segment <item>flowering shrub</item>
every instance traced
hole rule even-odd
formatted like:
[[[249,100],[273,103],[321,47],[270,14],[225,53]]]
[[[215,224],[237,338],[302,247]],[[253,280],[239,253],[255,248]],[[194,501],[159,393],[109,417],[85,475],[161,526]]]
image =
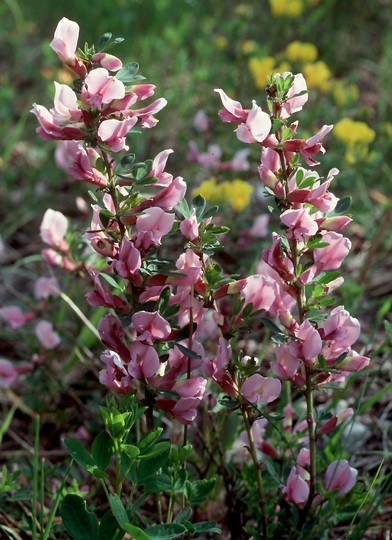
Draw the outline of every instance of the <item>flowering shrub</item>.
[[[153,97],[156,86],[144,82],[136,63],[125,64],[106,51],[120,41],[105,33],[97,47],[77,48],[79,26],[64,17],[58,24],[51,47],[74,75],[73,88],[56,82],[53,108],[33,105],[41,139],[58,141],[56,160],[75,180],[90,183],[93,212],[90,225],[76,241],[79,251],[67,240],[68,219],[56,210],[48,209],[39,230],[44,244],[43,258],[48,264],[82,276],[91,284],[85,300],[105,312],[96,326],[102,343],[100,382],[114,394],[100,410],[105,428],[94,440],[90,453],[79,439],[67,438],[64,444],[79,466],[100,482],[107,499],[100,513],[88,512],[82,495],[58,493],[64,527],[75,540],[84,538],[75,515],[85,524],[91,538],[111,537],[158,538],[194,537],[222,532],[214,521],[197,521],[195,506],[207,508],[212,499],[228,501],[227,525],[233,537],[287,538],[304,530],[313,537],[323,536],[314,517],[333,518],[334,500],[352,491],[358,474],[345,458],[332,461],[321,453],[321,440],[354,414],[351,409],[328,416],[314,404],[318,393],[331,398],[333,386],[368,365],[369,359],[352,348],[360,335],[360,324],[342,305],[335,307],[331,294],[343,283],[339,270],[352,245],[342,232],[351,219],[347,214],[349,198],[338,199],[329,189],[339,171],[334,167],[323,179],[314,169],[325,150],[322,142],[333,126],[325,125],[312,138],[297,137],[298,122],[290,118],[308,102],[307,86],[303,74],[275,73],[268,78],[266,111],[254,101],[249,109],[217,88],[223,107],[218,114],[223,123],[235,124],[236,138],[246,145],[256,145],[261,157],[257,169],[261,184],[276,203],[272,209],[281,225],[256,263],[255,273],[244,277],[227,275],[213,257],[227,228],[212,221],[218,208],[208,208],[201,194],[186,202],[186,182],[165,170],[172,149],[161,150],[152,160],[138,161],[130,149],[132,136],[157,124],[155,116],[167,102],[161,97],[146,105],[139,103]],[[247,204],[251,191],[237,181],[214,185],[220,194],[205,193],[214,202],[228,202],[238,212]],[[247,170],[247,152],[225,164],[217,151],[212,161],[192,147],[192,160],[222,170]],[[264,341],[271,337],[271,364],[247,349],[246,331],[251,331]],[[57,346],[60,339],[50,321],[42,320],[36,328],[37,338],[46,350]],[[9,387],[18,375],[3,361],[3,386]],[[41,282],[37,288],[42,299],[53,290],[53,283]],[[25,324],[26,315],[13,311],[13,325]],[[204,116],[196,120],[201,132],[209,128]],[[173,261],[165,254],[178,250]]]

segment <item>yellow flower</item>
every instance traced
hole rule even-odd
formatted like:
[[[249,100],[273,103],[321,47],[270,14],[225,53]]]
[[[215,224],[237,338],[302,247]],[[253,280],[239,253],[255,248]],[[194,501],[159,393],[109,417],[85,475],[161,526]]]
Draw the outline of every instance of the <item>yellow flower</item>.
[[[268,56],[262,59],[254,57],[249,59],[248,66],[255,83],[256,88],[260,89],[264,89],[267,85],[267,78],[274,69],[275,61],[273,57]]]
[[[224,182],[225,186],[225,194],[226,200],[231,206],[235,212],[241,212],[250,202],[251,196],[254,190],[254,187],[248,183],[240,179],[236,179],[231,182]]]
[[[344,107],[353,103],[358,100],[359,94],[359,90],[356,84],[346,84],[342,81],[337,81],[339,82],[334,83],[332,90],[332,95],[336,105],[340,107]]]
[[[316,61],[318,62],[306,64],[302,70],[306,81],[308,89],[317,89],[323,92],[329,92],[331,85],[331,73],[327,65],[322,61]]]
[[[270,4],[272,15],[277,17],[286,15],[294,18],[299,16],[303,11],[305,6],[301,0],[270,0]]]
[[[228,44],[228,39],[224,36],[216,36],[214,40],[214,44],[217,49],[222,50],[226,48]]]
[[[318,53],[316,46],[311,43],[296,41],[294,41],[286,47],[285,54],[288,60],[294,62],[308,63],[313,62],[317,59]]]
[[[367,145],[374,141],[376,134],[374,130],[369,127],[366,123],[360,121],[356,121],[349,118],[342,118],[334,127],[333,132],[336,138],[348,145],[352,146],[358,144]]]
[[[199,194],[203,196],[206,200],[213,204],[221,203],[220,189],[214,177],[212,177],[204,181],[198,187],[193,190],[192,195],[195,196]]]
[[[193,197],[200,193],[210,204],[225,204],[230,205],[235,212],[240,212],[249,204],[251,196],[254,190],[253,186],[246,182],[240,179],[236,179],[232,181],[224,181],[220,183],[217,183],[215,178],[206,179],[198,188],[193,189]]]

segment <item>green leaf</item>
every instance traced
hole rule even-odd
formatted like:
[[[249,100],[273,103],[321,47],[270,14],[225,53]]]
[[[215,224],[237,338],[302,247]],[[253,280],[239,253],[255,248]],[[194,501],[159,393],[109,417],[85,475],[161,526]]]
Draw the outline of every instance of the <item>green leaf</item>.
[[[175,208],[175,210],[179,213],[185,218],[189,218],[191,215],[191,211],[188,204],[186,199],[184,197],[180,202]]]
[[[149,432],[140,440],[138,445],[141,452],[145,451],[151,447],[158,439],[163,431],[163,428],[159,427],[153,431]]]
[[[274,323],[270,320],[267,318],[262,317],[261,320],[266,327],[273,333],[279,334],[283,334],[282,330]]]
[[[112,33],[108,32],[101,37],[98,46],[98,51],[103,51],[108,43],[109,43],[112,37]]]
[[[99,530],[99,540],[109,540],[107,539],[116,540],[122,540],[124,535],[123,530],[120,530],[117,521],[109,509],[104,515],[100,523]]]
[[[187,358],[193,359],[197,359],[201,358],[200,354],[197,353],[188,348],[183,345],[176,342],[175,345]]]
[[[123,530],[126,530],[125,525],[129,525],[129,521],[127,513],[125,509],[121,500],[117,494],[113,495],[109,494],[109,502],[112,512],[118,523]]]
[[[218,527],[216,522],[198,522],[193,524],[194,528],[195,528],[195,532],[200,533],[198,534],[214,533],[220,534],[222,532],[220,528]]]
[[[327,215],[329,216],[340,215],[344,214],[348,211],[351,206],[352,201],[352,197],[350,196],[346,196],[339,200],[333,212]]]
[[[187,528],[183,525],[176,523],[172,523],[170,524],[163,524],[148,528],[145,532],[146,532],[151,540],[169,540],[175,538],[177,538],[187,532]]]
[[[136,74],[139,69],[139,63],[134,62],[124,65],[117,73],[115,77],[124,83],[132,83],[136,81],[144,80],[146,78]]]
[[[340,271],[336,270],[332,270],[330,271],[325,271],[320,274],[320,276],[313,281],[319,285],[323,285],[327,284],[341,276],[341,275]]]
[[[76,439],[70,438],[64,439],[64,444],[73,459],[84,469],[90,472],[96,465],[96,464],[93,458],[84,447],[80,441]]]
[[[125,528],[126,532],[130,533],[132,540],[150,540],[150,536],[146,534],[143,530],[136,526],[129,524],[127,524]]]
[[[139,455],[138,458],[142,460],[156,456],[165,452],[169,449],[170,449],[170,442],[168,441],[160,441],[153,445],[153,446],[143,450]]]
[[[139,465],[137,474],[138,482],[142,483],[144,479],[153,476],[167,461],[169,457],[170,451],[170,442],[169,445],[164,451],[152,456],[148,459],[143,459]],[[152,449],[153,452],[156,446],[156,445]],[[160,443],[156,443],[159,445]]]
[[[74,540],[99,540],[99,527],[98,520],[95,514],[86,510],[86,501],[77,495],[69,494],[64,497],[61,506],[61,515],[65,528]]]
[[[173,521],[176,523],[181,523],[185,521],[189,520],[192,514],[192,508],[190,507],[186,507],[182,510],[175,516]]]
[[[144,494],[155,493],[159,493],[170,492],[172,489],[172,481],[168,475],[162,474],[154,476],[150,476],[141,481],[139,479],[139,473],[138,476],[138,482],[144,486]]]
[[[110,275],[104,272],[102,274],[101,272],[98,276],[102,278],[114,288],[122,292],[125,290],[125,285],[124,283],[118,284],[114,278]]]
[[[129,458],[132,460],[136,458],[140,453],[140,452],[139,448],[133,445],[129,444],[122,444],[121,447],[122,450],[127,456]]]
[[[92,456],[96,464],[100,470],[104,471],[107,467],[113,455],[115,450],[113,441],[110,435],[105,431],[101,431],[94,440],[92,447]]]
[[[199,194],[194,198],[192,202],[196,212],[196,217],[198,222],[200,222],[206,206],[206,201],[203,196]]]
[[[191,482],[186,482],[186,496],[189,503],[193,505],[204,503],[215,486],[216,481],[215,477],[211,479],[205,479],[197,481]]]

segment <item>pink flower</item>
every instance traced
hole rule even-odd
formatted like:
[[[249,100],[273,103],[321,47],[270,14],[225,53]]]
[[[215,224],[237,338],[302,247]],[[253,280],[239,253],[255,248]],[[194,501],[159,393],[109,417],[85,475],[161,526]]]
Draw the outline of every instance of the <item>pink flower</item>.
[[[298,152],[304,157],[305,161],[309,166],[313,166],[319,164],[312,156],[319,153],[325,153],[325,149],[320,141],[333,129],[333,125],[324,125],[318,133],[312,137],[307,140],[301,139],[291,139],[287,140],[283,143],[283,147],[285,151],[292,152]]]
[[[273,280],[261,274],[256,274],[239,281],[244,281],[245,285],[240,292],[240,296],[243,301],[245,306],[251,303],[253,304],[252,312],[263,309],[268,311],[275,299],[275,288]]]
[[[197,377],[193,377],[177,383],[173,388],[182,398],[202,398],[204,394],[207,382],[205,378],[199,376]]]
[[[282,104],[281,118],[287,118],[296,112],[300,111],[308,100],[308,95],[306,82],[303,75],[301,73],[294,75],[293,83],[288,92],[286,101]],[[284,78],[289,75],[292,75],[292,73],[287,72],[280,75]]]
[[[98,329],[102,343],[109,349],[117,353],[125,362],[129,362],[130,358],[130,354],[128,348],[124,343],[125,333],[120,321],[115,315],[108,313],[101,318],[98,324]]]
[[[155,349],[151,346],[145,343],[139,341],[135,341],[130,347],[130,351],[132,362],[128,365],[128,370],[131,375],[136,376],[132,371],[135,364],[138,366],[142,373],[146,378],[154,376],[159,369],[160,365],[159,357]]]
[[[310,490],[308,482],[302,478],[301,474],[297,471],[297,467],[293,466],[288,477],[286,486],[283,487],[283,495],[286,500],[291,503],[295,504],[297,507],[302,508],[308,500]]]
[[[79,33],[79,25],[75,22],[63,17],[58,24],[55,31],[54,38],[50,45],[59,57],[62,62],[67,63],[72,63],[74,60]]]
[[[121,276],[127,278],[134,278],[139,276],[139,270],[141,266],[141,256],[139,251],[134,245],[131,241],[124,237],[121,243],[117,259],[113,261],[113,266],[116,272]]]
[[[155,312],[137,311],[132,317],[132,324],[138,335],[137,340],[140,341],[144,341],[151,345],[152,345],[155,340],[161,341],[166,339],[171,334],[171,328],[169,323],[156,311]]]
[[[139,121],[138,126],[144,128],[151,128],[155,126],[158,121],[153,115],[157,113],[165,107],[168,101],[164,98],[159,98],[151,103],[147,106],[140,109],[136,109],[128,110],[127,113],[128,116],[135,117]]]
[[[122,66],[122,61],[118,58],[110,54],[100,52],[102,53],[95,53],[92,58],[93,62],[97,62],[104,68],[110,71],[114,72],[119,70]]]
[[[204,110],[199,110],[195,115],[193,121],[193,125],[196,130],[202,133],[208,131],[209,129],[209,125],[208,118]]]
[[[146,209],[143,214],[137,217],[136,224],[136,228],[139,233],[135,241],[136,247],[147,250],[152,246],[160,245],[162,237],[170,232],[172,228],[175,216],[167,213],[159,207],[151,207]]]
[[[81,96],[82,101],[93,109],[102,110],[105,106],[110,104],[114,100],[119,100],[125,97],[125,88],[122,82],[109,74],[105,68],[101,67],[93,70],[89,73],[85,79],[85,85],[82,89]]]
[[[109,308],[112,308],[121,313],[126,312],[129,308],[128,304],[119,297],[119,296],[111,294],[103,285],[103,281],[99,275],[92,271],[90,271],[90,274],[93,279],[93,285],[94,289],[86,293],[85,297],[88,303],[92,306],[98,307],[101,306]]]
[[[107,177],[94,167],[97,161],[101,156],[93,147],[84,147],[83,143],[78,141],[62,141],[58,143],[56,150],[56,161],[59,166],[65,169],[70,176],[77,180],[83,180],[99,187],[105,187],[107,183]]]
[[[295,330],[295,335],[299,341],[291,342],[288,347],[291,353],[304,360],[307,365],[312,365],[316,360],[317,356],[321,353],[322,347],[322,341],[319,333],[306,318],[301,325]]]
[[[231,99],[227,95],[223,90],[219,89],[213,90],[219,94],[224,107],[224,109],[220,110],[218,114],[222,121],[222,122],[235,123],[242,123],[246,122],[249,110],[244,110],[239,102]]]
[[[173,176],[165,171],[166,164],[169,156],[174,151],[171,149],[167,149],[162,151],[154,158],[151,171],[149,175],[151,177],[156,177],[157,179],[154,185],[166,187],[172,183]]]
[[[171,282],[177,285],[182,286],[188,286],[196,283],[200,277],[202,272],[202,263],[200,259],[194,252],[192,249],[189,248],[177,259],[176,266],[180,273],[185,275],[180,277],[171,278]]]
[[[287,236],[289,238],[295,238],[302,241],[303,237],[308,238],[314,235],[318,232],[318,225],[311,216],[308,209],[303,207],[298,209],[290,209],[283,212],[280,217],[283,224],[288,227]]]
[[[354,486],[357,479],[358,471],[354,468],[350,467],[347,460],[339,460],[331,463],[328,467],[326,473],[326,481],[325,486],[328,491],[338,490],[341,496],[347,494]]]
[[[322,232],[322,242],[327,242],[329,245],[322,248],[315,248],[313,251],[313,256],[316,267],[318,271],[335,270],[339,268],[351,249],[351,241],[340,234],[333,231],[329,232]]]
[[[191,216],[189,218],[185,218],[180,224],[180,229],[185,238],[192,241],[198,238],[199,232],[199,227],[196,216],[196,211],[193,209]]]
[[[341,305],[332,310],[330,316],[325,320],[322,335],[323,339],[333,343],[332,345],[335,357],[339,355],[353,345],[360,335],[360,326],[359,321],[351,316]]]
[[[53,330],[53,326],[51,322],[45,320],[41,320],[35,327],[35,332],[36,336],[40,343],[43,348],[48,350],[53,349],[58,346],[61,341],[60,336]]]
[[[358,353],[350,349],[345,359],[337,364],[336,367],[337,368],[347,372],[357,372],[367,367],[370,362],[369,358],[358,354]]]
[[[221,337],[219,339],[219,343],[216,355],[213,361],[213,378],[220,384],[226,371],[227,366],[231,358],[232,354],[232,349],[230,343],[225,338]]]
[[[32,112],[37,118],[40,126],[35,130],[42,140],[81,140],[85,135],[81,129],[77,127],[66,125],[64,126],[60,124],[46,108],[40,105],[34,104],[30,112]]]
[[[295,376],[297,372],[300,365],[300,362],[297,356],[291,353],[289,348],[286,344],[282,345],[276,345],[274,349],[277,361],[271,364],[271,368],[274,373],[282,380],[292,380]]]
[[[67,85],[54,82],[55,87],[54,108],[50,110],[54,121],[61,125],[65,125],[71,122],[76,122],[80,120],[82,116],[82,112],[78,107],[77,98],[75,92]]]
[[[275,400],[280,395],[281,389],[281,383],[278,379],[267,378],[257,373],[250,376],[242,385],[240,390],[243,396],[249,401],[258,405],[261,403],[269,403]]]
[[[18,377],[18,373],[16,369],[11,362],[3,358],[0,358],[0,388],[10,388],[16,381]]]
[[[35,316],[34,312],[29,312],[25,313],[17,306],[7,306],[0,309],[0,315],[12,329],[16,329],[21,327],[25,325],[28,321],[32,320]]]
[[[97,133],[99,140],[106,144],[112,152],[119,152],[125,149],[129,150],[125,143],[125,138],[127,134],[136,123],[138,118],[128,118],[124,120],[111,119],[102,121],[98,129]]]
[[[34,295],[36,299],[48,298],[50,296],[55,297],[59,296],[60,292],[60,285],[55,277],[52,278],[42,277],[35,282],[34,289]]]
[[[99,382],[117,392],[126,393],[133,389],[129,374],[124,363],[117,353],[107,350],[101,354],[100,358],[107,367],[99,372]]]
[[[323,435],[331,432],[336,426],[340,424],[348,418],[349,418],[354,414],[354,410],[351,408],[347,408],[342,412],[335,415],[323,424],[317,432],[317,437],[321,437]]]
[[[49,209],[45,213],[40,228],[40,234],[42,241],[51,246],[64,250],[68,248],[68,245],[65,239],[65,235],[68,227],[68,220],[61,212]]]
[[[196,417],[197,413],[196,409],[200,402],[200,398],[180,398],[171,410],[171,414],[182,424],[187,424],[193,421]]]
[[[183,198],[185,194],[187,187],[182,177],[176,177],[168,186],[163,189],[154,197],[149,201],[152,206],[158,206],[164,210],[168,211],[173,209]]]
[[[236,130],[237,138],[241,141],[247,143],[254,143],[258,142],[262,143],[266,138],[268,136],[271,129],[271,120],[268,114],[262,111],[260,107],[253,100],[253,106],[248,115],[245,123],[241,123],[239,127]]]

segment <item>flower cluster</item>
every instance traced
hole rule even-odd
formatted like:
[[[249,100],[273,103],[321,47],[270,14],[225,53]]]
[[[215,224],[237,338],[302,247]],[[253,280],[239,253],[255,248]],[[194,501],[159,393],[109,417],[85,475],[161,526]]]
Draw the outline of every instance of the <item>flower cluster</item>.
[[[245,280],[240,290],[239,283],[226,286],[228,292],[239,292],[245,303],[251,301],[254,309],[263,309],[276,317],[280,324],[276,329],[275,360],[271,368],[279,379],[289,381],[309,397],[314,389],[332,381],[343,381],[349,372],[361,370],[368,365],[369,360],[352,349],[360,333],[359,322],[341,306],[335,307],[328,315],[323,309],[331,304],[328,295],[343,283],[338,271],[352,244],[341,232],[352,219],[344,213],[350,204],[347,199],[339,200],[330,190],[330,186],[339,171],[333,168],[324,180],[312,168],[306,169],[299,164],[301,156],[309,168],[318,164],[317,156],[326,151],[321,141],[333,126],[326,125],[315,135],[308,139],[295,138],[299,122],[290,122],[289,115],[302,109],[307,99],[307,87],[303,76],[284,73],[270,76],[267,87],[269,114],[265,113],[254,101],[251,109],[244,109],[240,103],[229,98],[222,90],[218,90],[224,107],[219,114],[222,121],[237,124],[236,137],[245,143],[256,144],[261,147],[261,159],[258,169],[260,180],[277,202],[283,234],[273,233],[272,245],[263,251],[257,270],[259,274]],[[314,486],[314,438],[333,428],[332,424],[316,426],[308,399],[308,414],[309,432],[308,439],[289,478],[284,493],[287,498],[300,506],[312,501],[315,495]],[[301,457],[307,455],[305,465]]]
[[[217,88],[223,106],[218,115],[224,123],[236,124],[235,134],[242,143],[257,145],[261,155],[257,173],[267,193],[275,197],[282,231],[273,234],[271,246],[263,251],[254,274],[237,280],[225,275],[212,256],[226,227],[218,227],[211,221],[215,209],[207,209],[204,197],[196,196],[190,206],[185,199],[186,185],[181,177],[174,178],[165,168],[172,149],[163,150],[152,160],[137,162],[128,149],[127,136],[135,126],[148,129],[156,124],[155,115],[166,103],[161,98],[143,108],[133,109],[134,104],[152,96],[156,87],[141,82],[137,64],[122,65],[120,60],[106,52],[112,35],[102,37],[98,53],[88,46],[77,52],[78,24],[62,18],[51,45],[63,63],[77,76],[73,88],[57,84],[53,109],[48,110],[38,104],[32,109],[40,124],[37,132],[44,140],[59,140],[57,159],[73,178],[93,184],[97,189],[93,195],[93,216],[83,239],[94,256],[82,265],[73,259],[66,237],[67,219],[51,209],[44,217],[40,236],[50,247],[45,256],[48,263],[87,275],[92,287],[85,297],[90,305],[108,310],[98,323],[98,332],[104,347],[100,382],[118,393],[142,392],[148,406],[169,413],[182,424],[192,423],[208,386],[218,385],[225,394],[230,407],[241,409],[256,470],[260,471],[252,440],[252,422],[263,415],[263,407],[280,397],[283,380],[306,398],[307,418],[298,458],[282,490],[283,498],[308,511],[316,499],[315,441],[350,414],[317,424],[313,409],[313,392],[329,382],[342,381],[351,372],[364,368],[370,360],[352,349],[360,331],[359,323],[341,305],[326,313],[332,302],[328,296],[343,282],[338,271],[350,248],[350,242],[341,232],[352,219],[345,214],[348,200],[339,200],[329,189],[339,171],[333,168],[323,180],[313,169],[325,149],[322,142],[333,126],[327,125],[309,139],[297,138],[298,122],[291,122],[291,115],[301,110],[309,98],[304,75],[287,72],[273,75],[268,79],[268,113],[254,101],[248,109]],[[273,335],[275,356],[271,373],[256,360],[235,349],[235,338],[243,325],[263,311]],[[355,481],[355,472],[342,460],[327,470],[326,489],[346,493]],[[178,231],[184,247],[174,263],[160,256],[165,237]],[[211,161],[213,168],[229,168],[216,149],[203,157],[194,145],[190,150],[196,163]],[[218,345],[213,354],[207,355],[202,339],[211,331]],[[201,115],[197,124],[203,133],[209,128]],[[276,457],[273,447],[265,441],[261,448]],[[247,151],[236,162],[245,170]],[[341,471],[345,479],[336,481],[335,471]]]

